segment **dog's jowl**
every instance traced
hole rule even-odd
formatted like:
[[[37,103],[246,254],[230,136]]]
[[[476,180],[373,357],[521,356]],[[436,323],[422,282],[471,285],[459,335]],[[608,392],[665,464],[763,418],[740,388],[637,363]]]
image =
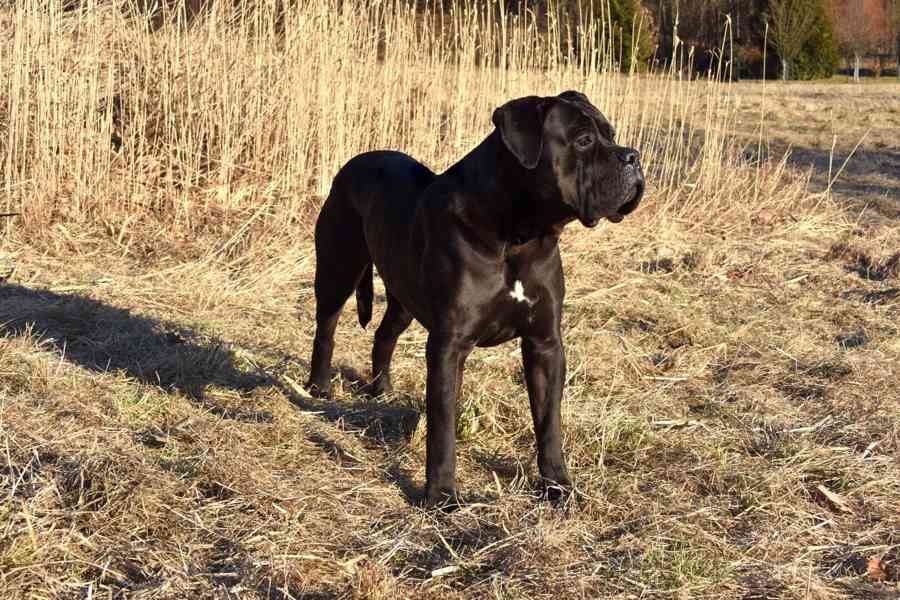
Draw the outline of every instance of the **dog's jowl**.
[[[475,346],[492,346],[520,337],[525,377],[536,436],[538,468],[550,494],[556,497],[571,485],[561,448],[560,403],[566,368],[560,330],[564,285],[558,241],[562,228],[573,219],[590,228],[604,218],[616,223],[636,208],[645,189],[638,151],[615,144],[614,128],[583,94],[570,91],[555,97],[526,97],[513,100],[493,111],[494,131],[465,157],[439,176],[406,154],[384,151],[366,153],[353,158],[338,172],[316,223],[316,328],[308,387],[312,394],[329,394],[335,326],[344,303],[355,289],[360,323],[366,327],[372,315],[374,264],[386,285],[387,310],[376,331],[372,357],[372,393],[390,391],[390,362],[398,338],[415,317],[428,331],[426,396],[427,416],[426,499],[428,503],[455,503],[455,417],[465,360]]]

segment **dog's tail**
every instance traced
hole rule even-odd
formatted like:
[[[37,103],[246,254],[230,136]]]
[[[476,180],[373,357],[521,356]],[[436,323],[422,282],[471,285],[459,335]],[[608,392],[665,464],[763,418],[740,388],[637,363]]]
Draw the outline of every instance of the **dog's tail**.
[[[356,288],[356,300],[359,323],[365,329],[372,318],[374,292],[373,287],[373,263],[369,262]]]

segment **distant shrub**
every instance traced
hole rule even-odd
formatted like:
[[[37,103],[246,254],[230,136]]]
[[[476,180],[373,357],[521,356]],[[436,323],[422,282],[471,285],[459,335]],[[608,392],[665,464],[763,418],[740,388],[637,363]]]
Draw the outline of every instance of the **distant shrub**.
[[[652,16],[643,6],[641,0],[546,0],[537,0],[533,5],[536,10],[554,12],[575,25],[593,15],[596,20],[592,25],[598,26],[598,38],[591,42],[599,45],[599,36],[603,36],[605,40],[602,50],[612,50],[612,58],[620,64],[622,70],[629,71],[633,58],[639,71],[645,69],[655,52],[654,28]],[[602,16],[604,21],[601,32],[599,20]],[[580,52],[576,41],[575,53]],[[563,40],[564,48],[568,40]],[[563,33],[564,38],[569,34]]]
[[[615,34],[622,37],[616,39],[617,49],[622,48],[621,65],[623,70],[628,70],[632,61],[636,62],[638,69],[643,69],[653,55],[655,50],[652,38],[650,19],[643,16],[643,8],[640,0],[609,0],[609,11]],[[633,38],[637,35],[638,39]]]
[[[839,55],[833,29],[832,23],[823,2],[819,1],[814,3],[817,21],[814,33],[804,45],[793,66],[793,76],[798,79],[815,79],[831,77],[837,70],[839,63]]]

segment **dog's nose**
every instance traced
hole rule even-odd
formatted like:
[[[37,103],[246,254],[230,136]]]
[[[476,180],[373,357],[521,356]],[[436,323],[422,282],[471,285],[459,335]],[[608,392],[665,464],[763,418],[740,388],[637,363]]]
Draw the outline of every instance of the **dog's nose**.
[[[628,165],[633,165],[637,163],[640,157],[639,151],[629,148],[623,148],[618,154],[618,158],[623,162]]]

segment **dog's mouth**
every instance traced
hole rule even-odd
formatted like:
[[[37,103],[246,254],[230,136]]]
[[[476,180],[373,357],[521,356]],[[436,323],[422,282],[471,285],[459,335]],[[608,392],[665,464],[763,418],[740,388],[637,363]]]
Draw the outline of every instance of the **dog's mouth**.
[[[595,227],[599,223],[600,219],[599,217],[590,217],[588,218],[580,217],[579,220],[585,227],[591,228]]]
[[[607,214],[605,210],[598,210],[588,205],[583,212],[579,210],[575,211],[578,219],[584,227],[593,228],[604,218],[613,223],[620,223],[624,218],[638,207],[645,190],[645,181],[640,166],[636,168],[627,169],[628,173],[625,184],[626,190],[631,191],[630,195],[626,196],[628,192],[623,189],[623,196],[630,198]]]
[[[619,207],[615,213],[607,216],[608,220],[614,223],[618,223],[622,221],[624,217],[634,211],[639,204],[644,192],[645,186],[645,181],[641,178],[636,181],[633,195],[631,199]]]

